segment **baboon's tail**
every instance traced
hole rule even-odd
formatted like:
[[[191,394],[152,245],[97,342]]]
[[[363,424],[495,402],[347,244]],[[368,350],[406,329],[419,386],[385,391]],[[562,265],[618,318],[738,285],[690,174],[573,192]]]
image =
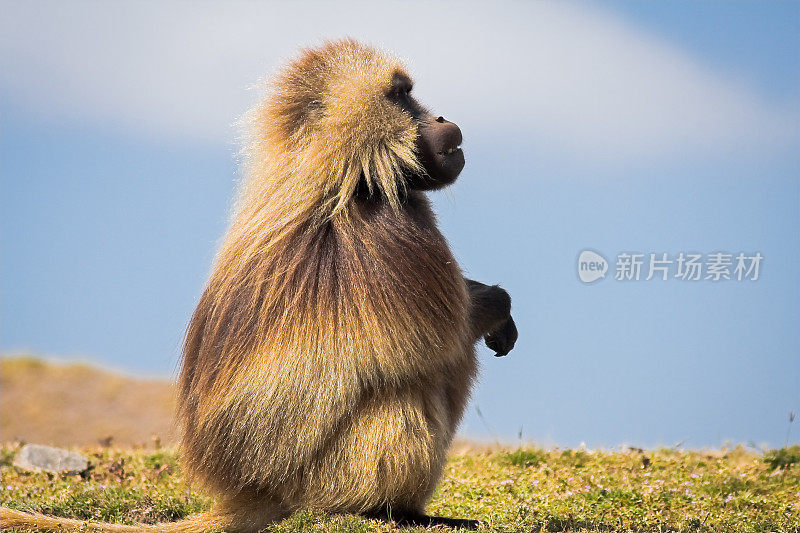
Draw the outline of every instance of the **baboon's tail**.
[[[150,525],[128,525],[87,521],[67,518],[50,516],[39,513],[29,513],[8,508],[0,507],[0,531],[8,531],[15,529],[21,531],[64,532],[73,530],[83,532],[106,533],[135,533],[139,532],[168,533],[200,533],[224,530],[229,524],[229,520],[224,515],[218,514],[213,511],[195,514],[177,522],[161,523]]]

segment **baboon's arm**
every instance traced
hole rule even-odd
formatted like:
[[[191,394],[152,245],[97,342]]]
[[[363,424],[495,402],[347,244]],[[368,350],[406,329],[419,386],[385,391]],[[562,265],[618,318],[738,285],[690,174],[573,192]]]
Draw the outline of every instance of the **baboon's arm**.
[[[513,348],[518,336],[516,327],[510,313],[511,305],[511,299],[507,291],[496,285],[489,286],[473,280],[465,279],[471,300],[470,315],[470,324],[472,336],[475,342],[483,336],[488,347],[496,352],[496,356],[504,356]]]

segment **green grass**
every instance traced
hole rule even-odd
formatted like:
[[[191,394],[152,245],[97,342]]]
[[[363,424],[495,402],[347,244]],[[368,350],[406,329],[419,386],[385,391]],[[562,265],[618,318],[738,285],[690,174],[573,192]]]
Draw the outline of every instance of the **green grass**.
[[[760,454],[740,448],[711,452],[695,452],[664,449],[654,451],[596,452],[581,450],[545,450],[534,448],[489,451],[475,450],[451,458],[441,483],[427,509],[430,514],[481,520],[483,531],[800,531],[800,445]],[[0,503],[9,507],[77,518],[133,523],[175,520],[211,506],[212,500],[186,485],[174,450],[83,449],[92,464],[88,473],[70,476],[20,472],[10,464],[19,447],[7,444],[0,449]],[[269,529],[276,532],[309,531],[385,532],[396,529],[390,524],[349,516],[331,516],[311,511],[299,513]],[[424,527],[404,531],[427,531]]]

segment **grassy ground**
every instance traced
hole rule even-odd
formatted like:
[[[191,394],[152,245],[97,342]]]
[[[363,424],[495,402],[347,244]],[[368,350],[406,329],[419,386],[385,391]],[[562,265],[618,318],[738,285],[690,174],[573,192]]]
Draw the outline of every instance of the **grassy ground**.
[[[513,450],[489,450],[473,449],[453,456],[445,470],[445,476],[428,508],[429,513],[444,516],[477,519],[483,523],[481,531],[800,531],[800,445],[761,455],[739,448],[714,452],[689,452],[665,449],[656,451],[592,452],[578,450],[548,451],[532,448]],[[210,507],[212,500],[186,486],[173,449],[149,450],[128,450],[101,448],[79,450],[91,459],[88,473],[72,476],[22,472],[10,465],[19,445],[4,445],[0,451],[0,503],[6,506],[78,518],[134,523],[176,520],[188,514]],[[302,512],[273,527],[269,531],[327,531],[382,532],[396,529],[390,524],[349,516],[330,516],[314,512]],[[421,527],[407,531],[429,531]]]

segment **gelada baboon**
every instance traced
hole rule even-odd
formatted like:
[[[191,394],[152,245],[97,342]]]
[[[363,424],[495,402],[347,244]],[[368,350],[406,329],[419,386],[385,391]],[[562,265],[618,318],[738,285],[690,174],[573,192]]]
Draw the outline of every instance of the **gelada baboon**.
[[[307,50],[276,77],[267,99],[250,114],[251,138],[246,148],[246,173],[231,226],[215,260],[210,279],[189,325],[179,386],[183,461],[189,474],[218,497],[216,509],[176,523],[150,526],[161,531],[193,531],[215,528],[249,533],[302,508],[424,521],[423,509],[440,477],[447,449],[465,406],[476,370],[475,342],[482,337],[499,356],[508,353],[517,338],[507,291],[464,278],[435,222],[425,192],[452,184],[464,166],[459,127],[431,114],[411,96],[412,81],[398,60],[349,39]],[[8,525],[31,524],[29,517],[2,511]],[[131,526],[102,525],[103,530],[132,531]],[[37,515],[36,526],[47,526],[53,519]]]

